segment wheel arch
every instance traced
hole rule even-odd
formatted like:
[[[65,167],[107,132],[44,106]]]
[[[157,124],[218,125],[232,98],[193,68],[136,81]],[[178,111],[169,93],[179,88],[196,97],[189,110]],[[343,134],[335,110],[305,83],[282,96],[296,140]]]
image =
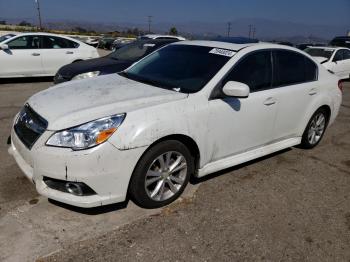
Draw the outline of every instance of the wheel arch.
[[[195,172],[199,167],[200,155],[200,151],[198,146],[194,139],[189,136],[182,134],[174,134],[172,135],[168,135],[160,138],[155,141],[147,147],[147,148],[140,158],[141,159],[146,152],[155,145],[168,140],[173,140],[178,141],[184,144],[190,151],[194,159],[194,164]]]

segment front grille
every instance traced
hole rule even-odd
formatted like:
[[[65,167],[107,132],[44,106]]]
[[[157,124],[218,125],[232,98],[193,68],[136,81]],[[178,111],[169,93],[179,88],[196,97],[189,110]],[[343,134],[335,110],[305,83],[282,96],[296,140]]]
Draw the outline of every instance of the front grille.
[[[34,144],[46,129],[48,125],[48,122],[34,111],[27,103],[21,111],[18,117],[14,126],[14,130],[19,138],[28,149],[31,149]]]

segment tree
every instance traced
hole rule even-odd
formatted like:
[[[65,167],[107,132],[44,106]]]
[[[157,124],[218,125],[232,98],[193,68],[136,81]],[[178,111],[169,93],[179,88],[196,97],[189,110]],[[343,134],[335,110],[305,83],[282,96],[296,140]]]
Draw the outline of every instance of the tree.
[[[1,20],[0,23],[0,25],[6,25],[7,24],[5,20]]]
[[[32,24],[26,21],[22,21],[17,25],[22,26],[32,26]]]
[[[73,31],[80,33],[85,33],[89,32],[85,29],[81,27],[78,26],[74,28],[73,27]]]
[[[177,35],[178,33],[177,29],[175,28],[177,27],[172,27],[171,29],[170,27],[169,34],[172,35]]]

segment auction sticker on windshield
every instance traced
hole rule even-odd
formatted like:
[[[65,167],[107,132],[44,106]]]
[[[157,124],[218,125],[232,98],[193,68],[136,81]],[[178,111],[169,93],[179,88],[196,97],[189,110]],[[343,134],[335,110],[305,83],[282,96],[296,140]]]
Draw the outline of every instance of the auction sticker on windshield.
[[[233,57],[236,52],[230,50],[217,48],[213,48],[209,53],[219,55],[230,57]]]

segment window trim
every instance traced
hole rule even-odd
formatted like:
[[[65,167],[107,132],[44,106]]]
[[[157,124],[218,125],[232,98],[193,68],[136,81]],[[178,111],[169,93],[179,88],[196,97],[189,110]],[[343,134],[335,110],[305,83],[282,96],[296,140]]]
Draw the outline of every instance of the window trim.
[[[251,54],[258,52],[266,51],[270,51],[271,57],[272,77],[271,86],[272,87],[253,91],[250,91],[250,93],[254,93],[284,87],[314,82],[318,81],[319,77],[319,67],[316,62],[311,59],[305,55],[299,52],[293,50],[281,48],[268,48],[264,49],[260,49],[252,51],[244,55],[236,61],[232,67],[225,74],[222,78],[213,89],[210,96],[209,95],[209,100],[227,98],[227,96],[223,94],[222,90],[224,86],[227,82],[225,82],[225,81],[227,77],[241,61]],[[315,80],[285,85],[274,85],[275,68],[275,64],[274,51],[287,51],[295,53],[303,56],[314,64],[316,68],[316,75]],[[237,54],[238,52],[243,49],[237,50]]]

